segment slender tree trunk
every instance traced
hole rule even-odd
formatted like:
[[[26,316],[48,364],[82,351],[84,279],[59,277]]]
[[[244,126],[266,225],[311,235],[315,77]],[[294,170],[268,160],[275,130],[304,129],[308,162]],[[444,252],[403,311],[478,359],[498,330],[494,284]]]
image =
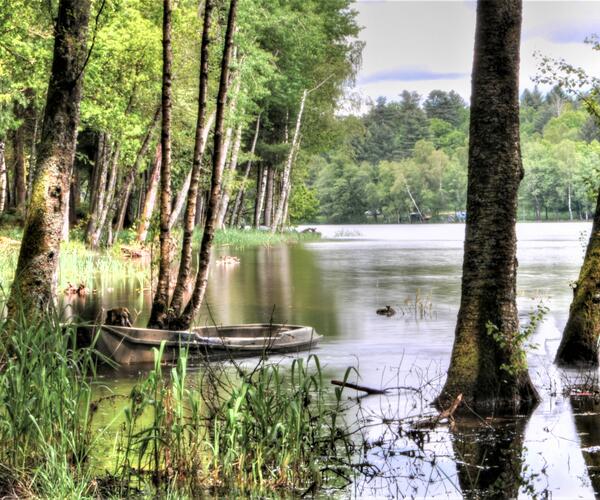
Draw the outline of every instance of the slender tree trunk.
[[[308,90],[304,90],[301,98],[299,110],[296,121],[295,130],[285,166],[282,175],[282,197],[281,195],[279,201],[271,227],[271,231],[274,232],[279,228],[282,223],[283,214],[285,206],[285,193],[287,193],[289,189],[288,185],[291,181],[291,173],[293,162],[300,136],[300,131]]]
[[[148,230],[154,209],[155,204],[159,178],[160,178],[162,152],[161,144],[159,143],[156,148],[155,156],[148,181],[148,185],[144,199],[143,205],[141,210],[141,214],[137,232],[136,241],[139,243],[143,243],[146,241]]]
[[[568,205],[569,217],[572,222],[573,219],[572,201],[571,188],[571,184],[569,181],[568,188]]]
[[[109,149],[110,149],[108,137],[106,133],[100,133],[98,139],[96,157],[94,167],[88,188],[90,195],[90,201],[89,218],[86,230],[86,241],[92,246],[93,235],[95,234],[98,222],[99,214],[102,210],[106,191],[109,166]]]
[[[56,285],[56,277],[65,210],[68,204],[70,179],[74,160],[84,70],[87,53],[87,32],[91,0],[60,0],[56,23],[53,60],[47,96],[35,177],[30,208],[27,215],[18,262],[8,304],[9,317],[15,318],[19,306],[26,316],[32,316],[39,310],[51,304]]]
[[[260,226],[262,216],[265,197],[267,182],[268,169],[266,165],[261,165],[258,170],[257,177],[257,182],[255,203],[254,220],[254,226],[257,230]]]
[[[250,159],[247,161],[240,187],[237,193],[231,219],[231,226],[235,227],[239,222],[242,209],[246,182],[249,176],[252,166],[260,129],[260,114],[259,114],[256,121],[255,131],[250,151]]]
[[[36,172],[37,144],[38,138],[39,118],[36,112],[34,119],[30,150],[29,166],[27,178],[27,202],[29,203],[31,199],[31,194],[32,190],[33,182]]]
[[[223,186],[218,218],[217,219],[217,229],[223,229],[229,204],[231,185],[234,179],[235,173],[237,166],[237,162],[241,145],[243,126],[240,124],[236,130],[235,139],[227,171],[227,178],[226,178]]]
[[[6,203],[7,179],[6,165],[5,158],[5,143],[3,139],[0,139],[0,214],[5,211]]]
[[[177,327],[181,329],[189,328],[194,318],[198,313],[207,289],[210,260],[210,252],[214,236],[218,213],[222,178],[222,171],[224,150],[223,137],[229,75],[237,6],[237,0],[231,0],[226,31],[218,95],[212,161],[212,171],[210,192],[199,257],[199,267],[192,296],[178,322]]]
[[[192,179],[194,168],[192,164],[192,169],[190,169],[179,192],[171,214],[170,223],[169,222],[171,230],[176,223],[179,217],[188,197]],[[215,117],[215,113],[211,113],[205,125],[203,125],[202,136],[200,163],[198,167],[198,183],[199,181],[202,165],[201,165],[204,155],[204,153],[209,134]]]
[[[570,307],[569,315],[556,356],[556,362],[561,365],[581,365],[598,366],[600,331],[600,194],[599,189],[592,229],[585,256],[578,279],[573,290],[573,300]]]
[[[454,346],[446,383],[437,405],[445,407],[461,393],[470,408],[480,412],[527,410],[538,401],[538,396],[529,376],[527,364],[518,341],[519,325],[516,303],[516,273],[517,269],[515,224],[517,213],[518,188],[523,174],[519,142],[519,89],[518,84],[519,52],[522,0],[478,1],[474,61],[473,65],[468,176],[466,237],[464,251],[461,306],[459,311]]]
[[[117,208],[117,216],[115,225],[113,229],[113,238],[109,241],[109,245],[114,244],[114,239],[118,237],[119,232],[123,229],[125,218],[133,186],[140,167],[149,149],[153,134],[161,115],[161,106],[158,106],[152,121],[148,129],[141,146],[136,156],[134,163],[127,174],[116,200],[120,204]]]
[[[109,173],[107,186],[104,191],[104,195],[97,214],[98,219],[95,225],[95,229],[91,236],[90,243],[92,248],[98,248],[106,223],[108,215],[111,210],[115,193],[118,168],[118,164],[120,153],[120,145],[117,143],[113,152],[110,164],[110,173]],[[113,222],[109,221],[109,225]]]
[[[265,202],[264,221],[264,225],[268,227],[272,227],[272,216],[273,212],[274,198],[275,170],[272,165],[267,165],[266,199]]]
[[[187,203],[184,218],[183,236],[181,256],[176,285],[173,293],[170,309],[171,313],[170,322],[176,321],[181,313],[185,289],[192,272],[192,253],[193,235],[196,224],[197,207],[199,196],[199,187],[204,154],[209,133],[215,114],[214,112],[205,124],[207,106],[209,71],[209,56],[211,40],[210,35],[214,5],[214,0],[206,0],[204,11],[203,33],[201,42],[199,88],[198,108],[193,161],[187,193]]]
[[[163,73],[162,96],[162,114],[161,147],[162,152],[161,169],[160,228],[160,255],[158,280],[148,324],[148,328],[163,328],[166,322],[169,302],[170,269],[172,256],[169,223],[171,212],[171,123],[172,101],[172,83],[171,79],[172,65],[171,27],[172,23],[172,0],[163,0]]]
[[[14,205],[18,214],[24,214],[26,205],[26,195],[27,191],[26,176],[25,143],[26,128],[27,124],[24,120],[14,133],[13,138],[14,176]],[[17,114],[23,117],[23,112],[21,108]]]

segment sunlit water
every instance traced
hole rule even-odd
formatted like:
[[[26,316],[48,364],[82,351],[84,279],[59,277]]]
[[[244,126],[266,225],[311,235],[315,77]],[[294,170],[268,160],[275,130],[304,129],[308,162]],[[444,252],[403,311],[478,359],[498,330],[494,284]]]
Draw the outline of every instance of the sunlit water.
[[[421,394],[426,402],[433,398],[443,384],[453,342],[454,328],[459,303],[464,225],[432,225],[385,225],[319,226],[324,240],[306,244],[240,250],[218,249],[216,253],[237,255],[242,263],[233,266],[213,265],[207,299],[200,322],[221,324],[271,322],[312,325],[324,338],[317,351],[328,378],[341,378],[349,365],[358,368],[361,384],[373,387],[422,386],[424,391],[417,395],[405,391],[362,399],[354,414],[372,425],[366,436],[376,440],[387,427],[378,424],[383,419],[403,418],[422,409]],[[361,481],[348,492],[362,496],[461,497],[461,490],[475,486],[486,488],[485,472],[475,473],[463,464],[484,464],[485,455],[513,453],[512,460],[525,459],[521,483],[515,486],[522,497],[549,492],[553,498],[594,498],[595,468],[595,446],[600,446],[600,418],[593,408],[580,407],[574,412],[570,401],[562,397],[561,383],[565,376],[551,366],[573,293],[568,284],[577,278],[591,223],[524,223],[518,225],[518,305],[524,322],[541,300],[551,310],[531,340],[534,346],[529,358],[532,377],[543,399],[529,419],[522,419],[503,433],[506,443],[483,449],[473,447],[473,431],[485,442],[485,425],[475,429],[441,429],[428,435],[429,442],[421,449],[411,439],[400,439],[386,451],[375,447],[368,460],[382,470],[372,482]],[[76,312],[90,319],[100,316],[102,309],[123,305],[137,312],[139,325],[147,319],[151,295],[139,283],[100,276],[94,286],[99,292],[72,306]],[[107,386],[119,391],[127,390],[137,374],[107,374]],[[376,315],[377,307],[392,305],[399,313],[390,318]],[[491,441],[501,439],[495,433]]]

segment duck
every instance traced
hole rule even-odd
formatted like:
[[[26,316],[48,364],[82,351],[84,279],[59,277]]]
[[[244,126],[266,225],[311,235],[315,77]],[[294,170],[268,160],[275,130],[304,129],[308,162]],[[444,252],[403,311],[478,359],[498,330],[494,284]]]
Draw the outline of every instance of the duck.
[[[396,314],[396,310],[391,307],[392,306],[387,305],[383,308],[380,308],[376,310],[376,314],[384,316],[390,317]]]

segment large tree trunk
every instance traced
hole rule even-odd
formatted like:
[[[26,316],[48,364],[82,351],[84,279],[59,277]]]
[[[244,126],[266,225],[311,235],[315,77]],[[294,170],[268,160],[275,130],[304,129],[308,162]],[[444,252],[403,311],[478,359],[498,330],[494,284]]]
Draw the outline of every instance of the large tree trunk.
[[[221,72],[217,102],[214,142],[212,157],[212,171],[210,191],[203,234],[199,256],[199,266],[192,296],[175,326],[181,329],[189,328],[194,318],[198,313],[204,298],[208,282],[210,259],[210,253],[215,232],[219,206],[225,152],[223,138],[225,113],[226,109],[230,64],[237,7],[237,0],[231,0],[226,31],[224,49],[221,67]]]
[[[522,345],[518,342],[519,324],[516,303],[516,223],[518,189],[523,173],[519,142],[519,89],[518,85],[519,51],[522,5],[520,0],[478,1],[475,51],[473,67],[470,124],[466,235],[464,253],[461,303],[458,317],[454,346],[446,383],[437,403],[443,407],[462,393],[469,407],[481,412],[527,409],[539,399],[530,379]]]
[[[171,212],[171,124],[172,102],[172,83],[171,79],[172,63],[171,29],[172,23],[172,7],[171,0],[163,0],[163,68],[161,150],[162,150],[161,169],[160,227],[160,255],[158,280],[148,324],[148,328],[163,328],[166,322],[169,303],[170,271],[172,254],[169,224]]]
[[[155,204],[159,178],[160,178],[162,152],[161,144],[159,143],[156,148],[155,157],[153,162],[148,180],[148,186],[145,194],[138,227],[137,232],[136,241],[143,244],[146,240],[149,227]]]
[[[113,236],[109,242],[109,246],[113,244],[119,233],[123,229],[126,213],[135,179],[143,160],[147,153],[156,127],[161,115],[161,106],[158,106],[154,116],[136,156],[136,159],[125,177],[119,193],[116,197],[116,201],[120,204],[117,208],[117,212],[116,221],[112,232]]]
[[[171,213],[170,221],[169,225],[172,230],[180,215],[184,205],[188,197],[194,170],[194,166],[193,164],[177,196],[175,204]],[[205,125],[203,125],[201,149],[200,164],[198,167],[198,183],[199,181],[202,165],[201,165],[209,133],[215,118],[215,113],[211,113]]]
[[[271,231],[274,232],[284,223],[283,219],[285,208],[286,197],[290,190],[291,174],[292,167],[300,137],[300,131],[308,90],[304,90],[301,99],[292,141],[284,169],[282,175],[282,181],[281,194],[271,226]]]
[[[599,190],[592,230],[583,264],[580,271],[579,277],[573,290],[574,295],[570,308],[569,316],[556,357],[556,362],[561,365],[598,365],[598,343],[600,339],[600,190]]]
[[[184,217],[183,238],[180,263],[176,285],[173,294],[170,307],[171,315],[170,321],[176,320],[181,313],[185,289],[192,272],[192,251],[193,235],[196,224],[196,216],[199,193],[199,187],[204,154],[209,131],[215,116],[214,112],[205,124],[207,104],[209,73],[209,50],[211,41],[210,36],[212,13],[214,6],[213,0],[205,0],[203,31],[201,45],[198,107],[193,161],[187,193],[187,203]]]
[[[260,226],[262,216],[264,204],[267,182],[268,169],[266,165],[261,165],[257,172],[256,191],[255,199],[254,216],[254,226],[257,230]]]
[[[259,133],[260,129],[260,114],[259,114],[256,121],[255,131],[250,151],[250,158],[247,162],[239,189],[237,193],[231,219],[231,226],[234,227],[238,225],[242,211],[245,188],[245,186],[251,170]]]
[[[22,307],[26,316],[50,304],[55,290],[63,220],[69,197],[69,186],[74,159],[85,61],[87,54],[87,32],[91,0],[60,0],[55,29],[55,39],[52,68],[47,94],[46,104],[31,203],[27,216],[18,262],[8,304],[9,317],[15,317],[18,305]]]
[[[217,220],[217,229],[223,229],[229,204],[230,198],[231,185],[234,179],[239,153],[241,146],[242,134],[243,128],[241,123],[236,130],[235,139],[229,163],[227,169],[227,177],[225,180],[222,190],[222,194],[218,217]]]

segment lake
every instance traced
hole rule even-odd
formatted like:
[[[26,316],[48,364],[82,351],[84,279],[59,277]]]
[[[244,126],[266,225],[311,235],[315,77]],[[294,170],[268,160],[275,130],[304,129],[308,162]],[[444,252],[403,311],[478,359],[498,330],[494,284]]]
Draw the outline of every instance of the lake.
[[[376,466],[346,492],[359,496],[461,497],[461,490],[504,487],[502,491],[520,491],[522,497],[549,492],[553,498],[594,498],[594,483],[599,493],[600,439],[600,418],[596,405],[563,397],[562,386],[578,374],[559,371],[551,364],[567,317],[572,291],[568,284],[577,278],[592,223],[519,223],[518,228],[518,305],[523,322],[541,301],[550,310],[533,337],[529,359],[531,375],[543,399],[530,417],[495,425],[443,427],[420,436],[407,436],[398,431],[398,420],[421,412],[442,387],[452,348],[455,322],[459,305],[464,225],[318,225],[324,239],[300,245],[242,249],[218,248],[214,254],[239,256],[240,264],[228,266],[213,264],[206,301],[199,323],[208,324],[275,322],[311,325],[325,337],[316,351],[329,378],[341,378],[349,365],[357,368],[361,384],[372,387],[420,386],[419,393],[399,390],[387,396],[373,396],[359,400],[348,417],[365,424],[364,437],[376,442],[382,434],[387,436],[386,446],[373,445],[367,460]],[[100,293],[73,304],[74,311],[91,320],[104,309],[123,305],[137,312],[139,325],[148,318],[151,296],[139,283],[108,276],[99,276],[94,286]],[[126,391],[138,374],[120,373],[106,376],[107,386],[119,391]],[[391,318],[376,315],[375,310],[388,304],[399,312]],[[515,481],[513,468],[523,460],[520,481]]]

